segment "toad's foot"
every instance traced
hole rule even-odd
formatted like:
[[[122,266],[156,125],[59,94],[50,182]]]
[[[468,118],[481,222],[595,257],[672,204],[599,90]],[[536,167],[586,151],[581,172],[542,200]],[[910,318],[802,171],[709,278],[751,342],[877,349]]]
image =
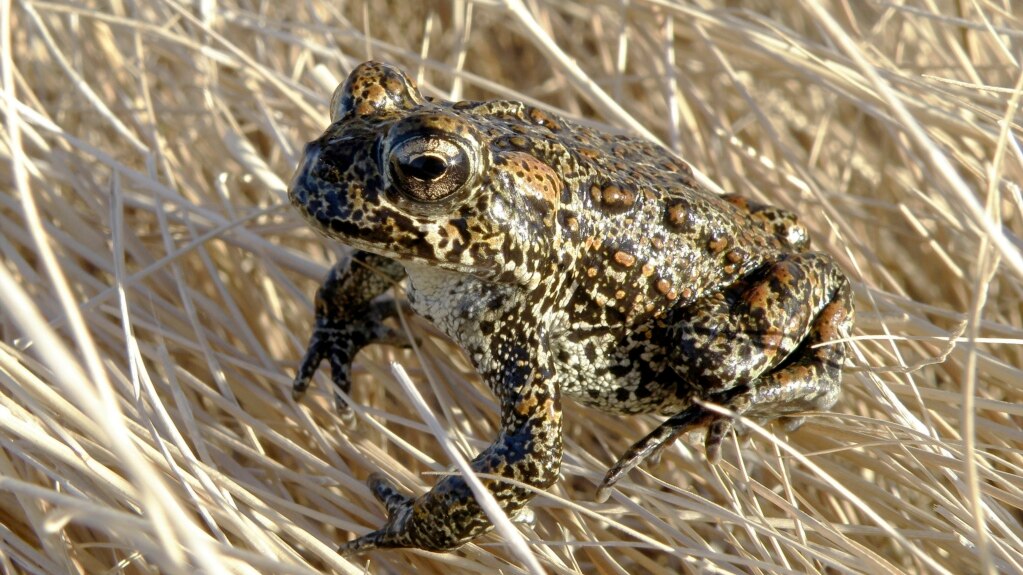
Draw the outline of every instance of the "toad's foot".
[[[607,500],[614,485],[626,474],[645,460],[657,458],[665,447],[670,445],[686,432],[702,427],[708,426],[706,445],[708,458],[719,455],[719,443],[732,427],[732,420],[728,417],[699,405],[694,405],[669,418],[648,435],[636,443],[609,469],[596,492],[596,500],[601,503]]]
[[[313,333],[293,383],[292,394],[296,401],[304,394],[321,362],[326,359],[330,362],[332,378],[336,392],[350,393],[351,363],[358,351],[373,343],[408,345],[408,340],[383,322],[398,313],[395,301],[371,301],[378,295],[404,276],[404,268],[396,262],[367,252],[355,252],[351,258],[347,258],[334,267],[316,294],[316,319]],[[350,409],[340,393],[336,393],[338,408],[347,419],[351,417]]]
[[[384,320],[396,314],[396,305],[394,301],[374,302],[360,310],[355,310],[361,317],[355,318],[350,315],[318,317],[307,350],[297,371],[292,390],[293,399],[299,400],[308,388],[316,371],[323,360],[328,360],[331,368],[331,377],[336,390],[348,395],[351,387],[351,363],[357,353],[363,348],[374,343],[381,343],[407,347],[409,342],[402,334],[384,324]],[[350,417],[350,409],[341,394],[335,393],[338,409],[344,414]]]
[[[388,519],[381,528],[343,544],[338,549],[338,553],[344,556],[350,556],[380,548],[406,547],[415,546],[415,542],[411,538],[408,527],[413,512],[414,498],[404,494],[389,480],[381,474],[373,473],[366,482],[374,496],[387,510]]]

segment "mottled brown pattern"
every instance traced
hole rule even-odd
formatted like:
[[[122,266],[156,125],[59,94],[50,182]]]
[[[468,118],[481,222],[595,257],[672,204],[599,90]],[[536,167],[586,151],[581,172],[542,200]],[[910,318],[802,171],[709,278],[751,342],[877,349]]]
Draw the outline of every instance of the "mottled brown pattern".
[[[453,102],[425,100],[411,80],[397,68],[369,61],[355,69],[331,100],[331,126],[308,146],[290,187],[290,200],[315,229],[358,250],[335,267],[317,295],[316,328],[293,387],[300,396],[322,359],[329,360],[338,391],[349,392],[349,364],[359,349],[371,343],[401,341],[383,322],[395,312],[394,303],[374,298],[407,275],[410,306],[459,343],[501,404],[501,430],[494,443],[471,462],[475,471],[544,489],[557,479],[561,461],[562,396],[606,411],[624,414],[655,412],[671,417],[616,462],[599,488],[602,497],[625,473],[690,429],[707,425],[706,452],[713,461],[732,422],[694,403],[699,398],[764,421],[830,407],[838,397],[844,346],[823,344],[848,334],[853,319],[849,283],[828,255],[809,251],[806,231],[790,213],[736,196],[719,197],[696,184],[689,166],[647,141],[597,131],[514,101]],[[450,550],[492,529],[462,478],[446,476],[428,493],[415,499],[399,492],[384,477],[375,474],[368,483],[389,514],[384,527],[342,545],[342,554],[392,546]],[[533,497],[531,491],[497,479],[483,481],[506,512],[513,516]]]

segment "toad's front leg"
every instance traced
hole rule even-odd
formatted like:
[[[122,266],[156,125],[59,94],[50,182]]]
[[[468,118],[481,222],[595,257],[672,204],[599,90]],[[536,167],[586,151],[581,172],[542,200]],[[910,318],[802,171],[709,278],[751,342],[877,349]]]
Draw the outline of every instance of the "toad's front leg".
[[[297,401],[304,394],[321,362],[326,359],[330,362],[333,381],[337,390],[347,395],[350,391],[351,363],[358,351],[373,343],[401,343],[394,330],[382,323],[397,311],[394,301],[373,301],[376,297],[406,276],[405,269],[399,262],[368,252],[355,251],[332,268],[315,297],[316,322],[306,353],[297,372],[293,385],[293,395]],[[339,395],[337,404],[346,417],[351,417],[350,410]]]
[[[506,478],[533,488],[542,489],[552,485],[559,473],[562,455],[562,415],[557,381],[548,352],[540,346],[538,337],[526,341],[500,342],[492,347],[490,366],[478,366],[484,377],[499,396],[502,411],[501,430],[497,440],[472,461],[471,467],[507,515],[514,516],[533,498],[535,490],[502,480]],[[449,551],[491,530],[492,526],[463,477],[456,475],[446,476],[427,493],[416,499],[403,495],[381,476],[374,475],[368,482],[374,494],[387,508],[388,520],[382,528],[342,545],[338,553],[349,555],[379,548],[413,547],[434,551]]]

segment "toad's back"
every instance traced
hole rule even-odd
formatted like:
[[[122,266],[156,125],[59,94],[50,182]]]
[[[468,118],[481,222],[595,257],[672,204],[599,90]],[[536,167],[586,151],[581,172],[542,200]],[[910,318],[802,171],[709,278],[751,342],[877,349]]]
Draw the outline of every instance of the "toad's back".
[[[800,251],[806,247],[806,232],[791,214],[768,206],[754,206],[735,196],[719,196],[698,184],[690,167],[664,149],[637,138],[610,134],[552,117],[539,110],[527,108],[518,113],[509,129],[517,135],[495,139],[495,146],[521,151],[538,160],[540,166],[526,165],[535,172],[549,167],[558,173],[562,186],[556,213],[558,230],[564,240],[560,258],[567,249],[573,254],[571,270],[560,270],[571,275],[576,289],[566,307],[574,329],[640,325],[697,299],[705,292],[731,283],[784,251]],[[521,117],[529,118],[534,124],[524,128]]]

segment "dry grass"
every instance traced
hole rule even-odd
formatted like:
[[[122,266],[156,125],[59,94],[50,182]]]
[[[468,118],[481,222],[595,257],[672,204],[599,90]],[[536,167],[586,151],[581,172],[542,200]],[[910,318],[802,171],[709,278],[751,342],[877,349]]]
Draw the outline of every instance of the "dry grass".
[[[779,427],[727,447],[722,464],[712,467],[684,444],[629,475],[606,505],[591,498],[605,468],[657,419],[620,418],[569,405],[563,479],[535,501],[536,525],[520,528],[539,564],[548,572],[961,573],[1023,572],[1023,392],[1023,279],[1019,108],[1023,19],[1014,0],[909,1],[827,0],[653,2],[431,2],[414,10],[402,2],[2,2],[0,265],[0,571],[14,573],[263,573],[378,572],[522,573],[526,568],[501,537],[489,536],[453,555],[381,551],[350,564],[333,553],[334,544],[381,524],[382,512],[361,481],[380,469],[420,493],[450,465],[442,440],[470,456],[495,435],[495,405],[456,350],[423,321],[411,321],[423,353],[373,347],[357,361],[358,427],[345,428],[332,409],[325,375],[301,406],[289,397],[289,378],[309,333],[315,285],[343,248],[316,237],[287,205],[284,186],[304,143],[326,126],[326,104],[334,85],[353,65],[370,57],[402,64],[436,97],[525,99],[575,117],[661,139],[720,185],[795,210],[810,225],[816,247],[836,255],[856,285],[858,319],[842,398],[834,413],[813,415],[800,431],[787,435]],[[404,365],[444,430],[438,438],[388,365]]]

